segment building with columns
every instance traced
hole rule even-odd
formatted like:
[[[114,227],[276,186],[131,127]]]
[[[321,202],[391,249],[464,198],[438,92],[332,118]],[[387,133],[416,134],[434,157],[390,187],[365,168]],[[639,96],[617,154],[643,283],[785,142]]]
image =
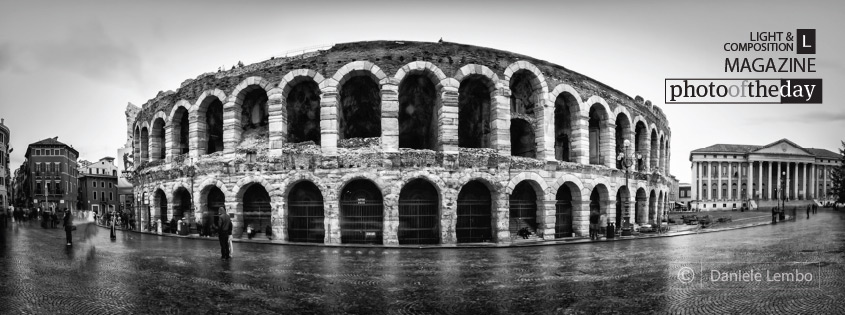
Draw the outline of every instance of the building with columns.
[[[787,139],[782,139],[763,146],[753,145],[717,144],[692,151],[690,155],[692,178],[692,207],[702,210],[716,210],[738,208],[745,206],[752,208],[776,206],[778,200],[785,199],[792,204],[806,204],[814,201],[827,202],[828,190],[832,187],[831,178],[831,170],[840,164],[841,155],[825,149],[802,147]]]

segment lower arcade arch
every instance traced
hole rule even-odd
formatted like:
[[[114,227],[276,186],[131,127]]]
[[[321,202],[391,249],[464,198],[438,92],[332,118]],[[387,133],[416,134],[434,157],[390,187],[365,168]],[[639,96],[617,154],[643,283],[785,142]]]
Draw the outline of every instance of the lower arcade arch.
[[[210,230],[211,226],[219,226],[219,208],[225,207],[225,196],[223,192],[216,186],[212,186],[208,191],[205,199],[206,209],[207,214],[204,214],[205,219],[202,221],[208,221],[203,223],[203,227]]]
[[[157,189],[155,193],[154,198],[155,214],[153,218],[155,220],[161,219],[163,223],[167,221],[167,198],[165,193],[161,189]]]
[[[524,181],[517,184],[509,198],[509,229],[512,237],[519,235],[519,231],[524,229],[531,234],[537,235],[538,226],[537,213],[538,209],[537,202],[537,195],[529,182]]]
[[[252,228],[255,233],[265,233],[269,232],[272,233],[271,218],[271,211],[270,196],[264,187],[260,184],[255,183],[249,186],[243,195],[243,226],[246,228]]]
[[[456,239],[458,243],[488,242],[492,241],[492,203],[490,190],[482,183],[478,181],[471,181],[463,186],[458,195],[457,206]]]
[[[630,194],[627,187],[624,186],[619,188],[616,195],[616,211],[615,228],[621,228],[623,223],[631,223],[630,217],[630,213],[628,213],[628,203],[630,198]]]
[[[566,184],[561,185],[556,194],[555,225],[555,238],[569,237],[573,236],[573,214],[575,211],[576,207],[580,205],[580,191],[577,186],[568,181]]]
[[[340,201],[340,217],[341,243],[348,244],[383,244],[383,225],[384,209],[382,195],[377,186],[372,181],[360,179],[348,183],[342,190]]]
[[[648,217],[646,222],[649,223],[653,222],[655,219],[657,200],[656,194],[654,190],[652,190],[649,197]]]
[[[634,223],[640,224],[645,222],[646,214],[647,200],[647,196],[644,188],[639,188],[636,194],[636,198],[634,216]]]
[[[404,186],[400,192],[398,213],[399,215],[398,238],[399,244],[440,244],[440,235],[439,222],[440,204],[437,191],[431,183],[423,179],[414,179]]]
[[[183,187],[179,187],[174,193],[172,204],[172,215],[170,219],[172,222],[173,220],[177,221],[185,219],[190,219],[191,211],[191,197],[189,192]],[[164,222],[166,220],[161,220]]]
[[[302,181],[293,186],[288,195],[288,218],[287,223],[288,241],[293,242],[323,243],[325,236],[324,217],[324,199],[317,186],[311,182],[307,181]]]

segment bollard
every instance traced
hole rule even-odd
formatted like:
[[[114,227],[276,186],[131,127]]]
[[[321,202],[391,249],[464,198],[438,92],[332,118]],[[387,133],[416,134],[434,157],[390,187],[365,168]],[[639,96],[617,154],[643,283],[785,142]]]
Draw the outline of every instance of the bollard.
[[[162,221],[159,219],[157,219],[156,222],[156,230],[157,234],[161,235],[162,233]]]

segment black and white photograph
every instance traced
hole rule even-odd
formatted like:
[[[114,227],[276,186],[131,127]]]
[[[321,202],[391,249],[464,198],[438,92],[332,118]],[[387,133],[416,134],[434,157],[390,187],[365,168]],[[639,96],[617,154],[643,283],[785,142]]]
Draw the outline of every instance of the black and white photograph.
[[[845,314],[845,102],[845,3],[838,1],[620,1],[440,1],[0,0],[0,314]]]

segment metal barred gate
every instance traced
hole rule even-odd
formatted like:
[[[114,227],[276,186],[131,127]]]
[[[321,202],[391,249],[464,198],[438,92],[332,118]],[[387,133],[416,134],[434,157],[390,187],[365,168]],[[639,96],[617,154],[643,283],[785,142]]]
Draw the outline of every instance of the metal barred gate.
[[[398,239],[400,244],[440,244],[438,212],[438,205],[437,201],[425,200],[399,200],[399,216]]]
[[[572,222],[572,203],[569,201],[556,201],[556,210],[555,215],[556,219],[555,228],[555,238],[570,237],[573,235]]]
[[[243,203],[243,215],[244,229],[251,225],[254,230],[259,233],[264,233],[266,229],[271,223],[271,207],[269,201],[252,201]]]
[[[515,237],[520,229],[525,228],[531,232],[536,234],[537,224],[536,215],[537,209],[537,205],[536,201],[526,200],[510,200],[510,210],[509,229],[512,237]]]
[[[383,210],[383,202],[378,200],[357,199],[359,200],[344,200],[340,202],[340,216],[341,242],[345,244],[383,244],[382,233],[383,221],[384,217]]]
[[[324,225],[324,206],[322,201],[293,201],[288,204],[288,237],[290,242],[296,242],[323,243],[325,234]]]
[[[457,214],[456,231],[457,243],[487,242],[492,241],[491,212],[491,200],[461,200],[459,199],[457,203]]]

